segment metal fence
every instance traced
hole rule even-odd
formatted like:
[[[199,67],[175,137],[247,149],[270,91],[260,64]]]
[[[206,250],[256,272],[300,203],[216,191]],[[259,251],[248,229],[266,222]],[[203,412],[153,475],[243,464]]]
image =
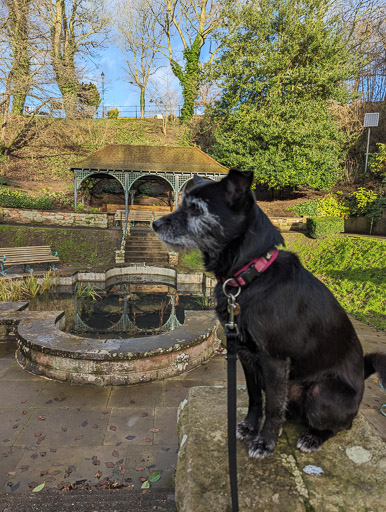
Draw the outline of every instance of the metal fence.
[[[123,118],[141,118],[141,110],[139,106],[124,106],[108,105],[102,106],[100,105],[98,109],[97,113],[95,117],[100,118],[108,118],[108,111],[116,109],[118,110],[118,117]],[[144,117],[147,118],[158,118],[162,119],[163,115],[162,111],[153,106],[149,108],[145,108]],[[174,110],[168,111],[168,115],[171,115],[176,117],[180,117],[181,113],[182,105],[178,105]],[[196,115],[202,115],[201,107],[196,107],[194,113]]]

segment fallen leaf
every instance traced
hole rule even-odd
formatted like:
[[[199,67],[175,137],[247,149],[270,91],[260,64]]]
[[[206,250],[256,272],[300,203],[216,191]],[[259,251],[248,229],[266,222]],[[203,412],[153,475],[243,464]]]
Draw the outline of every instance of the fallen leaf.
[[[152,441],[152,439],[150,438],[146,438],[142,440],[147,443],[153,442]]]
[[[95,429],[99,427],[99,425],[97,424],[93,424],[92,427],[93,428]]]
[[[43,482],[43,483],[39,485],[32,490],[32,492],[40,492],[45,486],[45,482]]]
[[[12,428],[15,429],[16,429],[20,426],[18,424],[14,424]]]
[[[27,410],[23,410],[22,413],[23,415],[27,415],[28,413],[28,411]]]
[[[20,467],[22,473],[23,472],[28,471],[29,467],[29,465],[24,465]]]
[[[16,474],[16,472],[14,471],[10,471],[9,473],[8,471],[8,476],[15,476]]]
[[[34,436],[38,438],[39,437],[42,435],[42,432],[35,432]]]
[[[143,471],[146,469],[144,467],[140,466],[138,467],[136,467],[135,470],[138,471]]]
[[[112,425],[109,427],[111,431],[116,431],[117,429],[117,427]]]
[[[117,458],[119,457],[119,452],[115,450],[112,452],[112,455]]]
[[[81,435],[77,435],[79,436],[76,436],[74,440],[80,440],[85,436]]]
[[[20,482],[15,483],[17,484],[11,486],[11,491],[16,491],[20,486]]]
[[[136,436],[130,435],[129,435],[125,437],[125,439],[130,440],[132,440],[136,438]]]
[[[46,455],[46,452],[40,452],[40,456],[43,457],[47,456]]]
[[[38,416],[38,420],[41,421],[45,421],[46,419],[46,417],[44,416]]]
[[[159,432],[159,429],[157,428],[153,428],[148,431],[152,432],[156,433]]]
[[[98,479],[100,479],[101,475],[102,477],[102,473],[99,469],[95,474],[94,477]]]
[[[59,470],[55,470],[53,471],[50,473],[48,473],[52,476],[56,476],[60,474],[62,472]]]
[[[42,477],[48,474],[48,470],[44,470],[40,472],[40,476]]]
[[[141,489],[146,489],[150,488],[150,484],[148,480],[147,480],[141,485]]]
[[[82,427],[86,427],[88,425],[88,421],[86,420],[84,421],[83,421],[81,425]]]
[[[105,462],[106,467],[108,468],[112,468],[116,465],[112,462]]]
[[[152,483],[154,483],[160,480],[161,476],[160,473],[156,472],[154,472],[149,475],[149,481]]]
[[[148,481],[146,477],[139,477],[139,479],[138,477],[139,481],[143,483],[144,482]]]

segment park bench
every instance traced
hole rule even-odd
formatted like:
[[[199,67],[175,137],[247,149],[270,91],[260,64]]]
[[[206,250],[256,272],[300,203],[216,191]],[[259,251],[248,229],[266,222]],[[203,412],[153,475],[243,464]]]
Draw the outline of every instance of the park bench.
[[[149,223],[149,226],[151,226],[153,219],[153,213],[148,211],[134,210],[130,210],[128,216],[128,222],[135,226],[135,222],[144,222]],[[117,210],[115,214],[115,219],[116,225],[118,225],[123,222],[124,222],[125,218],[125,210]]]
[[[34,264],[47,263],[47,269],[56,270],[54,263],[60,261],[57,252],[52,253],[50,246],[29,246],[27,247],[20,247],[0,248],[0,267],[1,269],[0,274],[5,275],[5,266],[10,266],[23,265],[24,272],[26,269],[30,272],[34,269],[30,266]]]
[[[167,215],[171,212],[162,211],[164,212],[154,212],[153,216],[153,220],[157,220],[165,216],[166,215]]]

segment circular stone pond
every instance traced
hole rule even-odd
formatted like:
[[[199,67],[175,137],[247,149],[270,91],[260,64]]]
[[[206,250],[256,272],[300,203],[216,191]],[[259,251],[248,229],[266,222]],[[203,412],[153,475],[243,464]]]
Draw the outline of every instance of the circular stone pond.
[[[132,265],[134,266],[120,268],[116,267],[102,272],[78,272],[70,276],[54,278],[55,294],[46,299],[43,312],[34,300],[29,303],[2,303],[0,310],[0,324],[14,325],[17,333],[17,361],[26,371],[49,378],[79,384],[87,383],[101,386],[112,385],[126,385],[163,379],[178,375],[199,365],[213,354],[217,325],[213,310],[201,309],[214,284],[213,280],[201,273],[191,274],[178,274],[173,269]],[[97,293],[100,300],[79,308],[80,297],[85,290]],[[57,305],[62,306],[65,294],[73,306],[66,314],[63,310],[51,311]],[[159,310],[147,300],[152,291]],[[69,323],[66,316],[73,317]]]

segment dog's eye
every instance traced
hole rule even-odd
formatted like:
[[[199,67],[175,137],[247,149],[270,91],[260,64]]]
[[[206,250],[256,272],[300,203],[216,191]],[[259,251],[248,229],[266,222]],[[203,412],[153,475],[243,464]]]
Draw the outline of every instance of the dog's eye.
[[[193,216],[197,216],[201,214],[202,212],[201,208],[197,205],[195,204],[191,204],[191,206],[189,208],[189,214]]]

